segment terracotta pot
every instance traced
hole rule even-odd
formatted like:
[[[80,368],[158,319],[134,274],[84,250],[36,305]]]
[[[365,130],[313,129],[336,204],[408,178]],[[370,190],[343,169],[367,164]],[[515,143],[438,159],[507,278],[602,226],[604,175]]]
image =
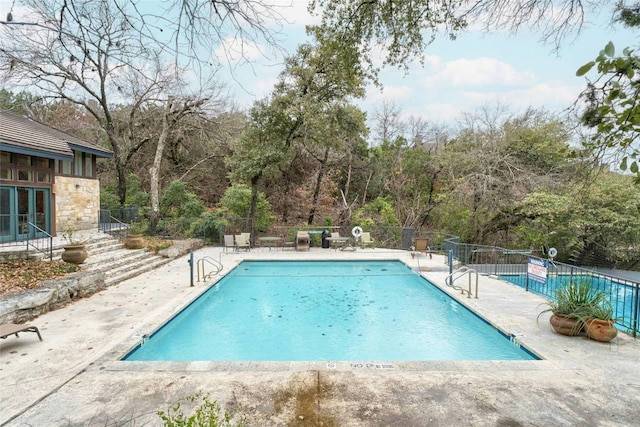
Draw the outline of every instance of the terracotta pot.
[[[140,234],[129,234],[126,239],[125,242],[125,247],[129,249],[142,249],[144,246],[145,242],[143,236]]]
[[[553,313],[550,319],[550,323],[554,331],[559,334],[564,335],[571,336],[575,336],[579,334],[582,329],[582,325],[579,319],[573,317],[569,317],[562,315]]]
[[[614,324],[613,320],[590,319],[585,322],[584,328],[586,333],[588,337],[595,340],[604,342],[608,342],[617,336],[618,331]]]
[[[60,257],[66,262],[73,264],[82,264],[86,259],[89,255],[84,244],[73,244],[64,246],[64,250]]]

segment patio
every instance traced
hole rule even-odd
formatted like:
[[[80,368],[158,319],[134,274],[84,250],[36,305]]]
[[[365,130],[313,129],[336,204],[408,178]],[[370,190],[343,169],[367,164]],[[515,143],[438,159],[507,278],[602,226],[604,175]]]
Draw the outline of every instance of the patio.
[[[313,248],[308,252],[270,251],[266,248],[243,252],[224,252],[218,246],[197,250],[195,258],[209,256],[222,261],[226,273],[243,259],[400,259],[430,280],[544,359],[539,361],[429,362],[360,361],[313,362],[194,362],[154,364],[119,362],[122,353],[205,290],[204,282],[190,288],[188,257],[182,257],[153,271],[121,283],[57,311],[47,313],[30,322],[40,328],[44,341],[40,343],[33,333],[1,341],[0,418],[1,426],[46,425],[67,426],[162,425],[156,411],[166,410],[180,398],[203,390],[224,407],[237,408],[250,426],[311,425],[361,426],[542,425],[637,425],[640,396],[640,342],[623,333],[609,345],[579,337],[569,338],[552,333],[544,317],[538,326],[535,319],[544,299],[489,276],[480,276],[479,299],[462,297],[444,284],[448,271],[442,256],[412,258],[409,252],[375,249],[341,251]]]

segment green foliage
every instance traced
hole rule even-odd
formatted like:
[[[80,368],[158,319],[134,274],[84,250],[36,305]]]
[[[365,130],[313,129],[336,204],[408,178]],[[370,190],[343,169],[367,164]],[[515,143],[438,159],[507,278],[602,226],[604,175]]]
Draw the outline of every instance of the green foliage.
[[[220,211],[220,215],[226,219],[231,224],[235,222],[239,219],[245,219],[249,217],[250,206],[251,202],[251,189],[245,185],[241,184],[235,184],[226,190],[218,205]],[[262,192],[259,192],[253,220],[255,229],[267,229],[271,227],[275,221],[276,217],[270,213],[270,205]]]
[[[596,246],[600,255],[616,262],[619,267],[632,266],[640,258],[640,248],[637,243],[640,239],[640,189],[636,186],[632,186],[632,177],[609,173],[602,173],[588,186],[565,187],[564,191],[539,190],[527,195],[518,213],[524,218],[516,230],[528,246],[538,248],[543,245],[557,248],[559,252],[559,260],[571,262],[571,257],[590,246]]]
[[[139,178],[135,173],[130,173],[127,178],[127,188],[126,205],[134,205],[142,207],[148,206],[150,198],[150,195],[142,189],[141,183]]]
[[[579,321],[575,327],[575,332],[579,331],[588,319],[592,319],[611,320],[613,315],[613,308],[604,291],[598,289],[592,285],[591,278],[587,276],[588,277],[572,278],[568,284],[560,286],[553,291],[554,298],[545,304],[549,307],[538,314],[538,320],[542,314],[548,312],[578,319]]]
[[[158,414],[162,421],[164,427],[240,427],[244,425],[244,419],[234,423],[235,414],[222,409],[219,403],[214,400],[210,400],[210,395],[199,392],[195,394],[179,400],[176,404],[172,406],[166,411],[159,411]]]
[[[359,225],[365,228],[369,228],[374,225],[385,226],[392,226],[396,227],[400,225],[396,216],[394,205],[390,197],[378,197],[355,211],[353,221],[354,225]]]
[[[511,245],[506,239],[513,236],[512,230],[520,225],[521,218],[515,214],[526,195],[537,189],[548,189],[554,195],[557,188],[574,178],[577,161],[571,162],[566,156],[569,127],[544,110],[530,110],[518,115],[510,114],[499,105],[494,109],[480,109],[476,115],[469,117],[469,124],[436,156],[442,170],[439,174],[437,201],[430,218],[440,230],[459,235],[463,240],[471,243]]]
[[[113,189],[105,188],[100,190],[100,208],[103,209],[112,210],[116,209],[120,207],[120,203],[119,198],[113,191]]]
[[[143,210],[148,207],[150,198],[149,194],[142,189],[140,180],[136,174],[130,173],[127,178],[127,195],[125,203],[125,206],[130,206],[132,205],[141,207]],[[109,209],[113,210],[121,207],[122,206],[116,193],[116,189],[112,186],[108,186],[101,189],[100,196],[100,205],[101,209]]]
[[[637,83],[637,77],[640,70],[640,58],[631,48],[625,48],[620,56],[616,56],[614,44],[609,42],[594,61],[589,62],[578,69],[577,75],[581,76],[586,74],[595,66],[599,75],[595,81],[590,82],[580,97],[587,104],[581,116],[582,123],[594,130],[595,134],[590,140],[585,142],[585,147],[595,152],[601,152],[605,149],[616,152],[621,159],[619,166],[622,171],[627,170],[636,175],[636,183],[640,183],[640,106],[637,101],[640,95],[640,87]]]
[[[457,2],[425,0],[376,2],[364,2],[360,0],[311,0],[309,10],[319,9],[323,11],[322,25],[332,34],[334,39],[341,42],[346,46],[355,46],[359,48],[359,54],[369,66],[372,72],[377,72],[369,49],[371,45],[384,46],[385,64],[403,66],[407,67],[413,58],[421,57],[436,35],[444,31],[452,38],[467,25],[463,8],[456,10]]]
[[[640,3],[637,3],[631,6],[627,6],[622,2],[620,2],[617,7],[619,14],[617,21],[628,27],[640,27]]]
[[[7,110],[19,115],[29,116],[33,116],[33,111],[39,109],[46,110],[46,106],[43,101],[43,99],[27,92],[22,92],[14,93],[5,89],[0,89],[0,110]]]
[[[207,210],[203,201],[197,198],[195,194],[189,190],[188,186],[184,181],[172,181],[160,199],[160,210],[163,217],[159,222],[157,228],[157,233],[168,235],[174,237],[189,237],[194,235],[195,220]]]
[[[176,180],[171,182],[169,186],[163,194],[160,200],[160,210],[163,216],[170,218],[194,218],[199,216],[204,212],[206,208],[203,201],[199,200],[195,194],[189,190],[187,184],[183,181]]]
[[[203,239],[207,243],[219,243],[220,235],[224,233],[228,225],[228,221],[220,215],[220,211],[216,210],[214,211],[206,211],[200,215],[200,217],[196,219],[192,225],[192,231],[193,235]]]

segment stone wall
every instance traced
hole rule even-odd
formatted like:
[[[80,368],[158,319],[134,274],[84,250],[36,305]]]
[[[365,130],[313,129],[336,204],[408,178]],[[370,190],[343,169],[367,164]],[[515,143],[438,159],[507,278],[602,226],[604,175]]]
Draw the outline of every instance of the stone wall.
[[[94,271],[82,271],[69,274],[62,278],[42,281],[39,288],[30,289],[18,294],[4,296],[0,297],[0,324],[9,323],[23,323],[31,320],[46,312],[63,307],[76,299],[87,297],[106,288],[105,275],[105,268]],[[199,239],[173,241],[172,246],[157,253],[168,260],[178,258],[203,247],[203,241]]]
[[[19,294],[11,295],[0,298],[0,323],[23,323],[51,310],[65,306],[75,299],[88,296],[105,288],[105,272],[79,272],[70,274],[61,279],[43,281],[40,287]]]
[[[94,228],[98,228],[98,218],[100,206],[100,189],[98,180],[78,177],[57,176],[53,190],[55,195],[56,221],[56,229],[58,234],[68,229],[82,230]]]

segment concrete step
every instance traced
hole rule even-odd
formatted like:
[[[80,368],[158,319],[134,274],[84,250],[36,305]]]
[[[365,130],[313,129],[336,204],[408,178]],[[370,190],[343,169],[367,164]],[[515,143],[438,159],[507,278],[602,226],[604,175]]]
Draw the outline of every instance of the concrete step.
[[[152,256],[138,263],[132,263],[107,272],[105,279],[105,285],[108,286],[118,283],[154,269],[164,264],[168,263],[172,259],[156,255],[150,255]]]
[[[111,251],[115,249],[124,247],[123,243],[116,239],[114,239],[108,236],[100,236],[100,237],[84,242],[88,252],[92,255],[98,254]],[[53,255],[53,259],[61,259],[61,255],[64,250],[65,244],[59,244],[54,247],[52,251]]]
[[[110,251],[97,254],[91,253],[82,266],[82,270],[90,269],[95,270],[104,271],[128,264],[136,264],[140,262],[143,262],[153,256],[154,254],[143,249],[137,250],[131,250],[119,248],[116,248]]]
[[[81,266],[81,271],[92,272],[105,272],[105,285],[110,286],[156,268],[161,265],[170,261],[172,259],[157,255],[144,249],[126,249],[122,241],[107,235],[86,242],[87,251],[89,252],[89,256]],[[60,247],[54,249],[54,259],[59,259],[64,249],[61,245]]]

